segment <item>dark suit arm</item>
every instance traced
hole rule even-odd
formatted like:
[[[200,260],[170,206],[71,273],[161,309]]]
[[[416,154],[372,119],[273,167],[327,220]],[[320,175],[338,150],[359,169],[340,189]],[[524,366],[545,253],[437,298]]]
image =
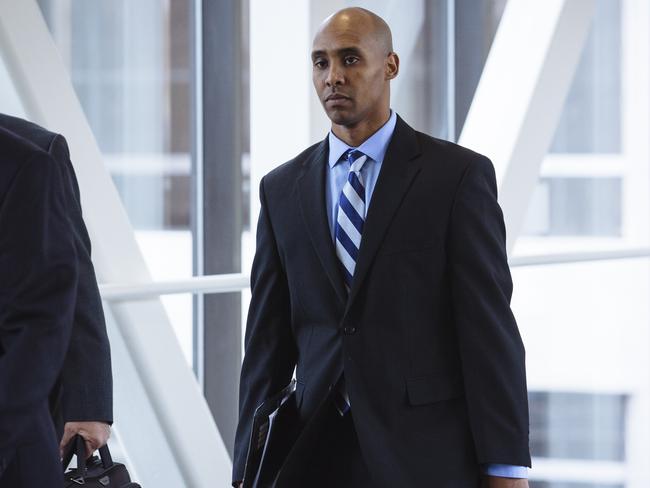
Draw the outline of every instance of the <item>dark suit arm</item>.
[[[71,229],[66,213],[63,183],[54,162],[44,153],[37,153],[31,160],[23,164],[0,205],[0,410],[0,443],[12,443],[29,428],[28,414],[44,405],[60,371],[67,346],[74,312],[78,275],[77,258]],[[13,425],[8,425],[3,419],[9,419]]]
[[[242,480],[254,411],[265,399],[279,391],[287,385],[291,379],[297,358],[297,351],[291,329],[290,300],[287,278],[281,262],[271,223],[262,180],[260,187],[261,208],[257,231],[257,245],[251,273],[251,298],[245,336],[245,352],[240,381],[239,418],[234,449],[233,480]]]
[[[57,135],[50,146],[50,154],[54,157],[66,183],[67,213],[72,226],[78,260],[79,273],[78,296],[69,348],[66,355],[61,379],[62,387],[62,412],[64,421],[103,421],[111,423],[113,419],[112,376],[110,348],[102,305],[93,264],[91,258],[91,243],[82,214],[79,189],[75,173],[71,162],[67,144],[63,136]]]
[[[451,216],[449,250],[450,274],[454,319],[458,336],[468,412],[479,463],[498,463],[525,466],[531,466],[528,439],[529,425],[525,361],[525,351],[515,319],[510,308],[512,282],[506,256],[505,227],[502,212],[498,204],[495,173],[491,162],[486,157],[479,157],[469,164],[458,187]]]

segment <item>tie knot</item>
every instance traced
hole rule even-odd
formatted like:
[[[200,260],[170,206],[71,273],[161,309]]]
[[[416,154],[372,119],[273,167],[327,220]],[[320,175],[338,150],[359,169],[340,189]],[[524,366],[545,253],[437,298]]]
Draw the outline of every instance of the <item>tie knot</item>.
[[[350,170],[355,172],[359,172],[367,159],[367,156],[362,152],[357,149],[348,149],[345,154],[346,158],[350,165]]]

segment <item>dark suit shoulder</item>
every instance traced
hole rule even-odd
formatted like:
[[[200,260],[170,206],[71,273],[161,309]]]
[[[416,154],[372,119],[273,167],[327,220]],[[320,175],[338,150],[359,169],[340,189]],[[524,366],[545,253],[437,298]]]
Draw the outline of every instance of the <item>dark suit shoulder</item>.
[[[36,145],[20,137],[0,126],[0,195],[4,195],[12,183],[14,178],[20,169],[28,162],[33,159],[38,159],[49,158],[48,154]]]
[[[419,141],[421,149],[421,154],[426,164],[429,163],[431,173],[438,180],[442,180],[443,184],[456,192],[462,187],[462,182],[468,179],[477,179],[491,182],[492,185],[496,185],[496,172],[491,160],[486,156],[461,145],[445,140],[436,138],[416,131],[416,136]]]
[[[456,165],[461,167],[463,172],[469,164],[476,164],[483,165],[487,163],[491,164],[490,160],[485,156],[468,148],[447,140],[436,138],[421,132],[416,131],[416,136],[421,146],[423,154],[428,154],[432,153],[444,157],[445,160],[453,162]]]
[[[38,152],[50,154],[54,160],[64,164],[69,161],[69,152],[66,140],[62,135],[48,130],[30,121],[0,113],[0,130],[3,134],[0,138],[0,146],[2,150],[2,156],[0,156],[0,165],[5,166],[3,173],[3,179],[7,180],[8,174],[12,170],[7,166],[16,167]]]
[[[24,141],[37,147],[44,151],[50,152],[52,145],[60,141],[64,143],[65,141],[61,135],[50,131],[32,122],[16,117],[11,116],[4,114],[0,114],[0,127],[11,133],[17,137],[23,139]]]
[[[272,170],[264,177],[271,180],[282,179],[292,176],[298,176],[300,173],[303,167],[319,149],[323,141],[314,144],[307,148],[290,160],[285,162]]]
[[[29,158],[36,153],[45,152],[42,148],[28,140],[21,137],[0,124],[0,148],[2,149],[0,152],[0,161],[7,162],[20,162],[25,159]]]
[[[280,165],[269,172],[263,177],[265,189],[279,192],[290,191],[298,177],[301,175],[306,165],[312,162],[313,158],[322,148],[324,141],[320,141],[307,148],[290,160]]]

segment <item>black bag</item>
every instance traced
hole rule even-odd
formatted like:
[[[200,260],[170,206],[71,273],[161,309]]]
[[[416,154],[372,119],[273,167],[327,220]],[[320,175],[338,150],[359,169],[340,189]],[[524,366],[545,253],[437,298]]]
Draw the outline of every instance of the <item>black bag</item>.
[[[255,411],[245,466],[245,472],[243,482],[243,488],[265,488],[273,486],[276,477],[295,441],[298,434],[298,413],[295,393],[296,383],[293,379],[286,387],[262,403]]]
[[[107,445],[99,449],[99,457],[93,455],[87,460],[85,440],[78,434],[69,444],[63,459],[63,471],[67,469],[73,456],[77,456],[77,468],[70,470],[64,474],[64,488],[78,488],[81,484],[88,488],[141,488],[139,484],[132,482],[124,464],[113,462]]]

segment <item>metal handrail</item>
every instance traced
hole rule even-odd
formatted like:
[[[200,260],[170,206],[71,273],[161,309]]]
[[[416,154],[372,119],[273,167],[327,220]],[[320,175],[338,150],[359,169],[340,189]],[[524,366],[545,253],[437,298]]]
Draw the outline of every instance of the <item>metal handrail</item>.
[[[629,249],[623,249],[592,251],[586,251],[571,253],[556,253],[541,255],[515,256],[509,259],[509,266],[516,267],[542,265],[567,264],[573,263],[625,259],[632,259],[650,257],[650,248],[631,248]]]
[[[242,274],[222,274],[218,275],[198,276],[180,280],[158,281],[128,284],[99,284],[100,293],[103,299],[111,302],[139,300],[154,298],[161,295],[191,293],[219,293],[238,292],[248,288],[250,279],[248,275]]]
[[[104,300],[113,302],[122,301],[131,301],[155,298],[161,295],[192,293],[206,294],[240,292],[250,287],[250,277],[246,274],[221,274],[195,277],[180,280],[158,281],[128,284],[103,284],[99,286],[101,295]],[[636,248],[632,249],[571,253],[562,253],[513,257],[508,261],[511,267],[563,264],[622,259],[633,259],[650,257],[650,248]]]

